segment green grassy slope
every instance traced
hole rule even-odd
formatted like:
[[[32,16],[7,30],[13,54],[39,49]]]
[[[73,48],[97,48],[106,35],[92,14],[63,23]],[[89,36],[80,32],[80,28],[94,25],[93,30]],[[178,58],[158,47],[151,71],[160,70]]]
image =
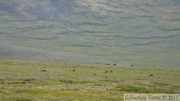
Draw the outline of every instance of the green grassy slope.
[[[30,61],[0,60],[0,100],[5,101],[76,101],[74,100],[83,101],[123,101],[123,93],[133,93],[158,94],[156,93],[179,94],[180,92],[180,68],[154,68],[132,67],[110,66],[104,64],[100,65],[92,64],[63,63],[53,62],[36,62]],[[153,77],[149,77],[150,73],[154,75]],[[106,70],[109,73],[105,73]],[[111,74],[110,71],[114,71]],[[75,69],[75,71],[72,70]]]

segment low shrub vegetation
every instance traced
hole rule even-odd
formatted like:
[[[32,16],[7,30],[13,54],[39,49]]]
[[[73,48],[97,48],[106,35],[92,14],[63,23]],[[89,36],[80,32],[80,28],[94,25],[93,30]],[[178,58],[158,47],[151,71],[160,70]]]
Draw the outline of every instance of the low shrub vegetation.
[[[74,100],[81,101],[123,101],[123,94],[128,93],[140,93],[146,94],[157,93],[176,94],[180,92],[180,81],[179,77],[180,69],[178,68],[164,68],[162,67],[158,68],[136,67],[124,67],[116,65],[117,66],[111,66],[103,64],[79,64],[75,63],[41,62],[28,61],[6,60],[0,60],[0,101],[76,101]],[[111,73],[105,73],[105,71],[114,71]],[[150,78],[149,74],[154,74]],[[76,69],[73,71],[74,67]]]

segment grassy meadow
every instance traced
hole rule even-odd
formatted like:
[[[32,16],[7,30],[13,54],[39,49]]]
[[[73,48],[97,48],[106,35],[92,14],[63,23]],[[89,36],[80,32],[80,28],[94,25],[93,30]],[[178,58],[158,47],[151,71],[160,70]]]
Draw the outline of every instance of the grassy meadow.
[[[0,60],[0,101],[123,101],[123,94],[132,93],[155,94],[159,93],[172,94],[180,94],[180,68],[152,68],[131,66],[127,67],[119,66],[115,66],[103,64],[79,64],[75,63],[43,62],[26,61],[12,60]],[[153,76],[148,76],[153,73]],[[109,71],[106,73],[104,72]]]

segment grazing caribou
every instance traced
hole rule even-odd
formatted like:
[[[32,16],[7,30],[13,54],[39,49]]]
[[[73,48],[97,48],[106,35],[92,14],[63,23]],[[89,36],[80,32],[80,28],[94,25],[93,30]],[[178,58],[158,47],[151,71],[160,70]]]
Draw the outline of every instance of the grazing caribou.
[[[98,74],[94,73],[93,76],[96,76]]]
[[[46,68],[44,67],[45,68],[41,68],[41,72],[46,72]]]
[[[108,73],[108,71],[105,71],[105,73]]]
[[[76,69],[71,70],[74,72]]]
[[[155,75],[151,74],[150,73],[149,77],[153,77]]]
[[[113,70],[111,70],[110,73],[113,73]]]
[[[42,72],[46,72],[46,70],[44,69],[42,70],[40,71]]]
[[[113,64],[113,66],[116,66],[116,64]]]

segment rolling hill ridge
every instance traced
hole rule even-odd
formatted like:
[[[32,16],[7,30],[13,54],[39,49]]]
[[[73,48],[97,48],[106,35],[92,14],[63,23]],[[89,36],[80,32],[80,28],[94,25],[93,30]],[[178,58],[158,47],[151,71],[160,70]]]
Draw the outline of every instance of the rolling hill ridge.
[[[61,61],[87,63],[116,63],[123,66],[129,66],[132,64],[139,66],[156,67],[160,66],[171,67],[180,67],[180,53],[179,55],[180,47],[179,41],[180,37],[180,4],[179,0],[165,0],[161,1],[153,0],[110,0],[97,0],[95,1],[85,0],[33,0],[29,1],[23,0],[0,0],[0,59],[21,59],[47,61]]]

